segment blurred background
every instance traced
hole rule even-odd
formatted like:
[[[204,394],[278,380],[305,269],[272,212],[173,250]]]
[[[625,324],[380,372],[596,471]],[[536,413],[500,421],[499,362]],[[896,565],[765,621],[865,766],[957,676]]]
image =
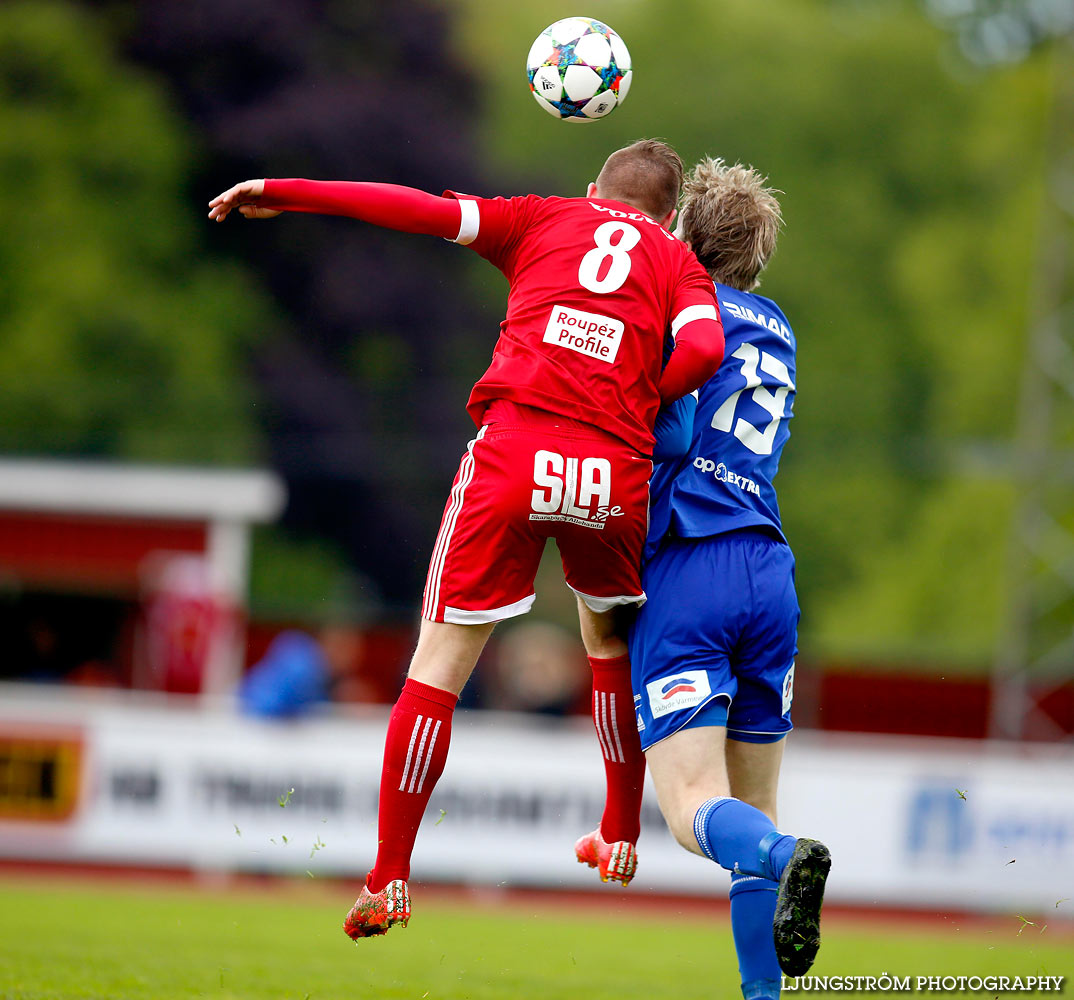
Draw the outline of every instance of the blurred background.
[[[31,823],[75,823],[108,788],[115,808],[155,801],[164,772],[106,769],[91,732],[120,730],[120,696],[193,734],[216,713],[370,726],[370,760],[378,756],[383,706],[395,699],[413,640],[424,574],[444,501],[471,427],[463,409],[469,388],[488,365],[507,285],[487,263],[451,244],[308,215],[213,226],[205,218],[209,198],[238,180],[260,176],[368,179],[485,194],[582,194],[609,151],[640,136],[666,136],[689,164],[705,153],[754,165],[781,191],[786,228],[760,291],[781,303],[800,341],[797,414],[777,486],[803,608],[795,710],[804,745],[825,753],[825,734],[899,734],[904,742],[870,744],[917,772],[953,753],[946,796],[913,786],[903,801],[904,850],[935,848],[945,858],[973,852],[951,792],[1001,740],[1012,761],[1035,751],[1068,768],[1074,723],[1074,7],[1069,0],[663,0],[596,0],[583,12],[609,22],[629,44],[636,74],[628,102],[598,126],[567,128],[533,107],[522,65],[531,40],[550,20],[579,11],[479,0],[184,0],[18,0],[0,5],[0,674],[8,778],[0,782],[0,854],[25,852]],[[499,630],[463,699],[467,707],[567,717],[582,741],[589,688],[570,595],[553,557],[542,569],[534,613]],[[204,808],[251,809],[304,780],[285,767],[248,793],[199,777]],[[1025,820],[1028,835],[1074,859],[1074,802]],[[286,729],[314,763],[326,730]],[[105,848],[71,839],[51,856],[100,858]],[[1001,792],[1022,779],[1004,770],[989,816],[1011,814]],[[917,742],[918,737],[977,739],[977,746]],[[359,866],[337,855],[333,871]]]

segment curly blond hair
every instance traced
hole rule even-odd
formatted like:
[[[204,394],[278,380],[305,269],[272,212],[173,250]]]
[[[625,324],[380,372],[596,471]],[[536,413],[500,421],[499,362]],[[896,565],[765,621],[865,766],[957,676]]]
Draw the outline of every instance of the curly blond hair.
[[[740,164],[728,165],[720,158],[705,158],[699,162],[685,178],[678,231],[714,280],[740,290],[748,291],[759,286],[759,276],[774,252],[782,221],[781,209],[776,196],[779,192],[766,186],[767,179],[752,168]]]

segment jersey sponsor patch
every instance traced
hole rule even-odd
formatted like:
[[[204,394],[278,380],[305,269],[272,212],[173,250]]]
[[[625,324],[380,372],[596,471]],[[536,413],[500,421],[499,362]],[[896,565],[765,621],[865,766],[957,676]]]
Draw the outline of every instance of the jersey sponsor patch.
[[[712,694],[707,672],[702,670],[684,671],[660,678],[647,684],[646,688],[652,715],[655,719],[674,711],[694,707],[705,701]]]
[[[652,218],[640,212],[626,212],[592,202],[589,202],[590,206],[597,211],[606,213],[613,218],[620,219],[629,219],[639,222],[643,222],[655,227],[665,238],[673,241],[677,238]]]
[[[694,467],[705,473],[711,473],[717,481],[731,485],[749,493],[760,496],[760,489],[758,484],[748,477],[742,476],[728,469],[724,462],[717,462],[698,456],[692,463]]]
[[[552,309],[543,338],[544,342],[568,349],[610,364],[615,361],[625,327],[620,320],[557,305]]]
[[[786,324],[781,322],[774,316],[767,316],[762,312],[756,312],[747,306],[730,301],[721,301],[721,308],[732,316],[745,322],[749,322],[768,329],[779,336],[787,343],[791,342],[790,331]]]
[[[793,686],[795,667],[793,660],[784,679],[782,690],[782,714],[786,714],[791,707],[793,699]]]

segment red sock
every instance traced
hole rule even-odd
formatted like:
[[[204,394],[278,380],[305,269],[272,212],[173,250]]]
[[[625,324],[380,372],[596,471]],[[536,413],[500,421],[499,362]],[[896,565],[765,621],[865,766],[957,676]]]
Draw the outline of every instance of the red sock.
[[[451,719],[458,698],[449,692],[408,678],[391,714],[387,732],[380,788],[377,861],[365,881],[371,892],[379,892],[392,879],[409,880],[411,856],[418,828],[436,783],[443,771],[450,741]]]
[[[624,655],[609,659],[588,658],[593,674],[593,718],[604,759],[606,778],[606,803],[600,827],[603,839],[610,843],[621,840],[637,843],[640,832],[640,815],[645,769],[645,760],[638,735],[631,682],[629,659]]]

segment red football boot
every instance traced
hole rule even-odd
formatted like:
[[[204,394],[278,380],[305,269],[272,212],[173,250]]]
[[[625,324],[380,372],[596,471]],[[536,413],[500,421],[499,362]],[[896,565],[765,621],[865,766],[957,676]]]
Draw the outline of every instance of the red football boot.
[[[383,934],[394,924],[407,925],[411,914],[407,883],[399,878],[389,882],[380,892],[372,893],[365,885],[342,926],[346,934],[354,940]]]
[[[635,875],[638,857],[635,845],[627,841],[618,841],[610,844],[604,841],[599,828],[580,838],[575,845],[575,850],[577,861],[598,869],[602,881],[618,881],[625,887]]]

